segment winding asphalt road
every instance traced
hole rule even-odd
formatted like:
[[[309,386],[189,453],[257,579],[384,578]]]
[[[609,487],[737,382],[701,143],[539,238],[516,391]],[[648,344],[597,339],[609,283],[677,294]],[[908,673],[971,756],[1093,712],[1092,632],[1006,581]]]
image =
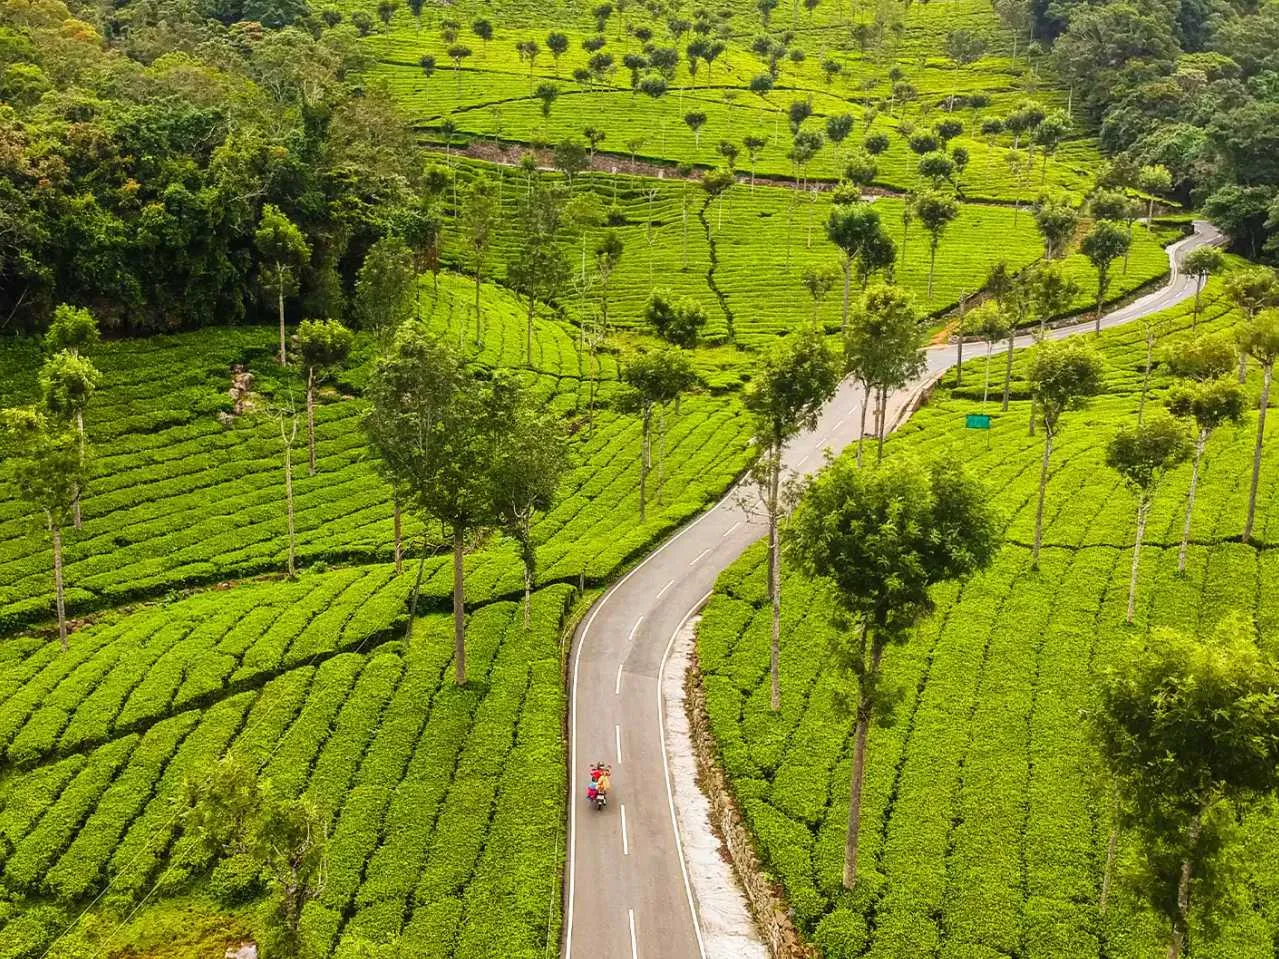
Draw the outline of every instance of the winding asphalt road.
[[[680,628],[706,601],[719,574],[767,531],[763,521],[746,513],[733,493],[677,532],[616,584],[596,603],[576,633],[571,662],[571,786],[566,877],[563,959],[705,959],[694,894],[683,857],[669,778],[660,689],[669,651]],[[819,469],[826,449],[837,452],[857,439],[862,391],[846,380],[822,412],[817,428],[796,438],[785,451],[785,465],[801,475]],[[1179,259],[1196,246],[1220,242],[1223,236],[1207,223],[1196,222],[1194,233],[1168,248],[1172,274],[1166,286],[1102,318],[1106,329],[1173,306],[1194,294],[1195,279],[1178,271]],[[889,422],[896,425],[911,411],[920,392],[956,362],[954,346],[929,347],[926,370],[917,381],[890,398]],[[607,761],[613,765],[613,801],[599,813],[585,803],[585,778],[590,762]],[[1090,321],[1052,329],[1052,339],[1092,331]],[[1032,336],[1018,337],[1018,347],[1032,344]]]

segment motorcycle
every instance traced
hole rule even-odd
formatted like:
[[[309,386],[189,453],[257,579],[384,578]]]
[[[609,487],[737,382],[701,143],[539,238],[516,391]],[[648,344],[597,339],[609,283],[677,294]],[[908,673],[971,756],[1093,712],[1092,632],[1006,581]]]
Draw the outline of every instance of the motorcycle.
[[[606,764],[600,763],[591,767],[591,779],[587,789],[588,802],[592,804],[597,811],[602,811],[608,804],[607,796],[610,786],[611,767]]]

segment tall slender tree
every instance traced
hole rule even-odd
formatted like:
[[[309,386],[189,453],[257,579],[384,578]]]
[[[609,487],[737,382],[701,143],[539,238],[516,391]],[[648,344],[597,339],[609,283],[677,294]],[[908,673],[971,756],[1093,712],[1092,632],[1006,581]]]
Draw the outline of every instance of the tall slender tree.
[[[296,335],[297,350],[301,357],[306,377],[306,418],[309,474],[314,475],[316,471],[315,410],[318,387],[329,377],[336,373],[349,357],[354,341],[353,333],[338,321],[308,319],[300,324]]]
[[[1229,617],[1210,636],[1192,637],[1165,628],[1130,642],[1103,683],[1095,725],[1104,761],[1116,787],[1120,823],[1136,833],[1142,868],[1134,872],[1138,893],[1168,925],[1167,958],[1180,959],[1190,940],[1192,906],[1206,918],[1219,903],[1230,873],[1224,868],[1229,839],[1241,816],[1259,803],[1272,799],[1279,788],[1279,673],[1273,647],[1260,642],[1254,625],[1243,617]],[[1207,938],[1213,924],[1199,923]]]
[[[926,298],[928,302],[932,301],[933,285],[937,253],[943,235],[948,227],[959,216],[959,205],[953,197],[935,190],[925,190],[914,198],[914,214],[929,236],[930,259]]]
[[[1195,277],[1196,283],[1192,326],[1197,326],[1201,311],[1201,297],[1204,286],[1209,276],[1220,273],[1225,265],[1224,255],[1216,246],[1200,246],[1186,255],[1181,264],[1181,269],[1186,273]]]
[[[1067,411],[1079,408],[1102,388],[1102,363],[1092,350],[1077,342],[1067,340],[1058,342],[1046,341],[1035,347],[1029,372],[1030,386],[1044,431],[1044,448],[1039,479],[1034,538],[1031,561],[1032,568],[1037,569],[1042,542],[1044,508],[1053,442],[1062,425],[1061,418]]]
[[[842,329],[847,330],[849,322],[852,277],[854,265],[866,247],[885,234],[878,213],[870,204],[854,203],[834,206],[826,223],[826,237],[841,251],[841,268],[843,272],[843,295],[841,321]]]
[[[998,525],[984,488],[952,463],[938,462],[926,469],[896,461],[890,469],[862,470],[844,458],[835,461],[808,485],[790,527],[792,548],[805,570],[828,584],[839,613],[837,655],[841,665],[854,677],[857,692],[848,829],[844,853],[843,886],[852,890],[857,884],[861,805],[869,728],[873,718],[887,709],[891,701],[882,685],[882,658],[889,645],[908,642],[917,622],[934,608],[930,588],[941,582],[961,579],[989,565],[998,547]]]
[[[1108,443],[1105,463],[1119,474],[1135,493],[1138,500],[1135,537],[1127,602],[1126,621],[1131,624],[1134,618],[1140,558],[1149,511],[1158,487],[1169,471],[1189,459],[1192,451],[1192,443],[1184,425],[1164,411],[1157,412],[1131,427],[1122,427]]]
[[[647,483],[653,462],[653,435],[654,415],[659,416],[666,405],[676,402],[680,396],[695,386],[697,378],[686,352],[678,348],[668,347],[657,350],[637,353],[627,359],[622,370],[622,378],[628,389],[622,398],[622,408],[638,413],[641,420],[640,481],[640,522],[646,521]]]
[[[491,479],[495,516],[500,527],[517,542],[523,567],[524,589],[523,615],[525,628],[530,625],[531,595],[537,571],[537,556],[532,527],[534,517],[549,510],[556,501],[569,460],[568,438],[561,417],[545,406],[508,374],[495,382],[494,412],[504,425],[497,435],[492,460],[487,466]]]
[[[388,351],[377,360],[367,390],[371,408],[364,425],[386,472],[424,514],[440,521],[450,532],[453,550],[453,602],[455,677],[458,685],[466,684],[464,560],[467,535],[495,524],[491,479],[485,466],[493,461],[496,432],[504,427],[494,414],[494,387],[470,376],[459,353],[415,322],[400,327]]]
[[[902,387],[922,371],[924,364],[923,341],[924,333],[919,315],[909,295],[899,287],[881,285],[870,288],[863,297],[844,338],[844,371],[854,376],[863,385],[863,401],[861,405],[859,434],[855,463],[861,467],[867,413],[873,396],[878,410],[874,429],[877,440],[877,458],[882,458],[886,421],[887,396],[893,391]]]
[[[1095,332],[1100,335],[1101,327],[1102,306],[1111,281],[1111,270],[1114,260],[1125,254],[1130,245],[1130,238],[1118,225],[1108,220],[1098,220],[1080,242],[1080,250],[1089,259],[1097,273],[1097,291],[1095,309]]]
[[[40,519],[50,538],[54,579],[54,602],[61,648],[65,652],[68,648],[68,637],[63,569],[63,531],[73,520],[74,503],[87,475],[87,459],[76,432],[60,419],[52,417],[35,407],[0,410],[0,465],[17,495]]]
[[[285,299],[298,291],[301,268],[309,261],[310,249],[301,231],[278,207],[268,203],[264,206],[254,237],[259,260],[259,280],[262,290],[274,298],[277,306],[279,327],[279,364],[287,365],[285,317]]]
[[[1262,370],[1262,386],[1259,402],[1259,413],[1252,468],[1247,516],[1242,535],[1243,543],[1251,542],[1255,517],[1265,425],[1274,365],[1279,356],[1279,309],[1270,308],[1260,311],[1248,322],[1239,335],[1240,350],[1257,361]]]
[[[461,214],[462,229],[469,254],[474,282],[475,342],[477,346],[483,346],[483,319],[481,307],[481,287],[501,209],[493,183],[488,178],[480,177],[473,182],[464,199]]]
[[[770,704],[774,712],[780,708],[781,697],[779,667],[780,655],[781,569],[780,526],[787,505],[783,497],[784,450],[787,442],[804,429],[814,427],[822,407],[838,385],[839,375],[837,362],[815,329],[794,334],[765,354],[757,375],[752,378],[744,398],[745,405],[752,418],[755,444],[759,454],[750,471],[751,480],[768,520],[768,593],[772,614],[770,666]]]
[[[39,383],[43,406],[48,414],[70,426],[74,431],[82,459],[87,457],[87,439],[84,414],[100,380],[100,373],[84,355],[64,349],[46,359],[39,373]],[[82,525],[81,492],[77,486],[73,500],[72,513],[73,526],[78,531]]]
[[[1243,388],[1229,378],[1220,376],[1206,381],[1190,381],[1174,388],[1169,398],[1168,407],[1174,415],[1191,419],[1196,429],[1190,486],[1187,495],[1183,533],[1178,555],[1178,573],[1184,575],[1201,460],[1207,441],[1215,430],[1224,425],[1239,422],[1245,410],[1246,398]]]

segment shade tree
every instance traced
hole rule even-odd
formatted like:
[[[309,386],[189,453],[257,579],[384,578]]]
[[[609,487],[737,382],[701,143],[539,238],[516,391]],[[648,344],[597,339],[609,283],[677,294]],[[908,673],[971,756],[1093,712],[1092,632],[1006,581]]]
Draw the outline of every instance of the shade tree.
[[[1246,323],[1251,324],[1260,310],[1279,306],[1279,277],[1274,270],[1263,266],[1252,266],[1232,271],[1226,278],[1224,288],[1225,295],[1235,307],[1244,313]],[[1238,373],[1241,384],[1246,381],[1248,351],[1240,350]]]
[[[50,538],[54,583],[54,605],[61,648],[65,652],[69,646],[63,570],[63,531],[73,522],[74,506],[88,476],[88,457],[74,428],[64,420],[50,415],[36,406],[0,410],[0,473],[8,482],[16,496],[39,521]]]
[[[933,610],[932,588],[942,582],[963,579],[990,564],[998,547],[998,524],[984,487],[951,462],[936,462],[925,468],[908,462],[866,471],[842,457],[830,465],[808,485],[788,529],[790,548],[804,569],[827,588],[837,610],[835,655],[845,674],[851,676],[854,695],[847,696],[855,715],[847,837],[845,843],[842,881],[846,890],[857,887],[862,798],[870,723],[877,717],[886,720],[893,698],[882,677],[884,652],[892,645],[908,643],[918,622]]]
[[[851,281],[855,263],[867,248],[888,239],[877,212],[870,204],[854,203],[835,206],[828,217],[825,229],[828,240],[840,250],[841,256],[840,264],[843,274],[843,295],[841,319],[841,327],[847,330],[851,303]]]
[[[1208,276],[1220,273],[1224,267],[1225,261],[1221,250],[1214,246],[1200,246],[1189,252],[1181,262],[1181,269],[1186,273],[1195,277],[1196,282],[1192,326],[1197,326],[1201,310],[1201,295]]]
[[[540,403],[534,395],[509,373],[495,379],[492,413],[503,426],[496,434],[491,458],[486,465],[496,521],[500,528],[518,543],[523,575],[524,592],[523,615],[525,628],[530,626],[531,594],[537,571],[537,553],[532,531],[534,517],[551,509],[557,500],[564,475],[570,463],[569,441],[562,417]]]
[[[677,300],[669,290],[657,289],[652,292],[646,304],[644,314],[645,320],[658,336],[675,346],[690,349],[696,346],[701,332],[707,322],[706,311],[695,301],[688,298]]]
[[[1078,211],[1068,203],[1048,200],[1042,200],[1034,207],[1034,220],[1045,244],[1045,259],[1052,260],[1066,252],[1078,229],[1080,218]]]
[[[364,421],[368,438],[394,488],[401,489],[420,512],[424,523],[433,518],[443,524],[450,534],[453,556],[453,606],[455,679],[458,686],[466,683],[464,559],[467,537],[496,523],[488,472],[475,464],[492,463],[495,437],[505,426],[493,413],[493,386],[470,375],[460,354],[417,322],[401,325],[387,351],[377,358],[366,392],[370,407]]]
[[[770,669],[770,704],[773,711],[780,709],[781,698],[779,664],[780,660],[781,564],[780,525],[788,506],[783,494],[783,455],[786,444],[803,430],[815,427],[820,410],[835,390],[840,379],[838,363],[815,329],[794,334],[765,353],[744,394],[743,402],[752,419],[752,428],[758,456],[750,468],[750,479],[768,522],[768,594],[771,610]]]
[[[1101,327],[1102,305],[1110,284],[1113,262],[1128,251],[1130,244],[1130,238],[1117,224],[1109,220],[1098,220],[1091,228],[1080,243],[1080,250],[1090,261],[1097,273],[1097,291],[1095,305],[1095,332],[1100,335]]]
[[[639,491],[640,521],[645,522],[646,514],[648,477],[653,464],[652,438],[653,434],[653,420],[656,413],[660,421],[664,407],[674,402],[697,383],[696,375],[686,352],[673,346],[657,350],[640,352],[628,358],[622,367],[622,380],[627,388],[618,402],[621,408],[639,415],[641,422],[640,476]],[[659,448],[658,467],[661,471],[661,452]],[[659,477],[659,503],[661,495]]]
[[[354,343],[353,333],[335,319],[307,319],[299,325],[295,338],[306,379],[305,392],[308,463],[309,474],[314,475],[316,471],[315,416],[316,397],[319,385],[338,371],[348,359]]]
[[[1206,946],[1215,926],[1211,921],[1191,923],[1192,910],[1204,920],[1239,893],[1230,844],[1241,818],[1259,804],[1272,800],[1279,786],[1279,674],[1273,646],[1259,642],[1254,624],[1245,617],[1229,616],[1206,636],[1192,636],[1166,628],[1129,642],[1104,680],[1093,725],[1106,768],[1116,791],[1118,820],[1136,836],[1140,868],[1132,872],[1133,888],[1167,926],[1167,959],[1180,959],[1194,929],[1203,932]]]
[[[1126,621],[1131,624],[1134,618],[1140,558],[1148,516],[1156,491],[1168,472],[1191,457],[1192,444],[1185,425],[1165,411],[1157,410],[1151,415],[1131,426],[1122,426],[1108,443],[1105,457],[1106,465],[1115,470],[1137,496],[1136,528],[1127,600]]]
[[[1068,411],[1080,408],[1102,388],[1102,362],[1092,348],[1070,339],[1062,341],[1045,341],[1034,347],[1028,377],[1031,391],[1044,433],[1044,446],[1039,479],[1031,567],[1037,570],[1043,535],[1043,516],[1053,443],[1062,426],[1062,417]]]
[[[1255,360],[1261,366],[1262,384],[1258,409],[1258,422],[1255,442],[1246,519],[1242,535],[1243,543],[1251,542],[1256,511],[1256,503],[1259,484],[1266,415],[1268,408],[1274,365],[1279,356],[1279,309],[1269,308],[1257,313],[1240,331],[1238,340],[1240,351]]]
[[[959,215],[959,204],[953,197],[936,190],[927,190],[918,194],[913,201],[914,212],[921,225],[929,235],[930,261],[926,297],[927,301],[931,303],[937,252],[943,235],[948,227]]]
[[[898,286],[879,285],[866,290],[845,332],[843,345],[845,373],[854,376],[863,387],[859,433],[855,461],[859,467],[862,463],[866,420],[872,397],[876,399],[877,416],[874,429],[877,440],[877,457],[882,458],[886,421],[887,397],[892,391],[903,387],[922,371],[925,365],[923,324],[910,295]]]
[[[279,364],[287,365],[287,355],[285,321],[285,299],[298,291],[300,272],[310,259],[310,248],[300,229],[277,207],[268,203],[263,208],[254,236],[254,243],[259,259],[259,283],[264,294],[273,298],[277,306],[279,327]]]
[[[1201,461],[1206,444],[1214,431],[1224,425],[1241,422],[1246,406],[1246,394],[1241,386],[1228,377],[1219,375],[1214,378],[1202,380],[1189,380],[1174,387],[1169,396],[1167,405],[1171,414],[1190,420],[1195,430],[1191,477],[1187,495],[1182,537],[1178,555],[1178,574],[1184,574]]]

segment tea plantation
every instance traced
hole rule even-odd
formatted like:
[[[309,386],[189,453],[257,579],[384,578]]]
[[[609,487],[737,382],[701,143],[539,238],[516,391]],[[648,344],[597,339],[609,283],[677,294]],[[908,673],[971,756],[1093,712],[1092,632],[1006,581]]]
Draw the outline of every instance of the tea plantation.
[[[1100,275],[1083,239],[1100,224],[1131,245],[1108,260],[1110,307],[1163,282],[1169,244],[1189,230],[1188,186],[1156,175],[1193,136],[1150,139],[1139,162],[1110,163],[1114,137],[1033,22],[1043,5],[1011,0],[774,1],[340,0],[85,5],[81,0],[0,0],[0,959],[220,959],[252,940],[263,959],[552,959],[563,941],[568,771],[566,666],[572,633],[591,603],[674,531],[724,496],[759,453],[747,397],[766,351],[812,325],[836,353],[842,344],[840,253],[825,226],[838,210],[874,211],[895,261],[873,277],[910,296],[914,337],[943,343],[1001,263],[1024,279],[1047,255],[1036,210],[1073,210],[1056,262],[1077,287],[1067,313],[1093,309]],[[784,580],[781,714],[768,711],[768,611],[758,547],[724,573],[700,624],[697,648],[714,734],[739,807],[803,934],[828,959],[1137,959],[1163,944],[1155,919],[1118,885],[1105,916],[1097,908],[1110,817],[1086,721],[1120,638],[1165,624],[1204,629],[1235,609],[1279,630],[1279,566],[1271,556],[1279,450],[1266,450],[1258,544],[1239,542],[1254,419],[1216,433],[1207,451],[1185,577],[1175,575],[1185,470],[1162,488],[1151,517],[1136,626],[1121,627],[1133,500],[1101,459],[1114,425],[1132,417],[1146,348],[1139,325],[1105,334],[1105,394],[1071,418],[1055,452],[1042,570],[1028,569],[1040,440],[1027,435],[1027,358],[1015,359],[1008,412],[983,401],[980,346],[888,443],[889,460],[950,454],[987,480],[1006,538],[993,568],[960,587],[937,590],[937,613],[890,659],[889,680],[903,691],[894,725],[872,731],[860,884],[854,896],[839,884],[849,772],[849,719],[835,707],[829,599],[793,571]],[[405,328],[456,351],[460,404],[512,379],[525,389],[512,424],[562,425],[566,463],[552,492],[527,508],[536,572],[528,582],[510,517],[450,525],[389,484],[388,449],[370,438],[373,413],[409,404],[379,366]],[[1279,935],[1278,810],[1248,815],[1231,854],[1248,893],[1212,951],[1195,947],[1191,959],[1272,958]],[[328,321],[340,359],[318,365],[314,471],[306,467],[304,366],[307,321]],[[1244,82],[1206,51],[1158,95],[1230,81],[1229,95],[1266,88],[1273,70]],[[681,388],[645,407],[638,358],[662,350]],[[466,683],[456,684],[453,532],[461,525]],[[22,471],[75,428],[77,479]],[[1239,321],[1215,269],[1198,328],[1233,330]],[[226,769],[246,776],[227,801],[241,826],[222,833],[205,818]],[[81,418],[48,376],[93,364]],[[248,839],[250,795],[269,798],[269,854]],[[663,304],[706,321],[682,342],[655,319]],[[70,343],[48,333],[71,308],[101,332]],[[1164,317],[1164,344],[1189,337],[1189,305]],[[921,197],[955,205],[931,235],[921,219]],[[497,442],[455,476],[492,476]],[[649,958],[650,944],[617,938],[600,951]],[[964,413],[992,413],[988,435],[964,430]],[[65,517],[38,500],[71,490]],[[1166,396],[1170,376],[1158,365],[1151,403]]]
[[[833,665],[830,599],[797,572],[786,576],[783,588],[781,713],[769,711],[769,616],[762,551],[757,547],[723,575],[698,629],[698,651],[712,725],[734,792],[770,871],[781,880],[797,920],[828,956],[1133,957],[1152,955],[1164,943],[1165,929],[1120,891],[1104,915],[1097,910],[1110,821],[1107,791],[1088,729],[1099,679],[1129,635],[1164,625],[1203,632],[1234,611],[1251,615],[1262,637],[1279,627],[1279,567],[1269,546],[1276,519],[1273,481],[1264,485],[1257,546],[1240,544],[1256,415],[1213,436],[1204,457],[1185,576],[1176,571],[1189,468],[1180,469],[1160,488],[1150,517],[1134,626],[1123,624],[1132,551],[1135,499],[1103,461],[1105,445],[1118,424],[1133,417],[1146,349],[1137,326],[1103,333],[1099,347],[1107,363],[1106,392],[1087,409],[1069,415],[1051,466],[1042,567],[1031,570],[1030,555],[1042,438],[1027,436],[1028,401],[1015,398],[1006,414],[991,402],[991,436],[965,429],[964,414],[982,409],[983,360],[966,363],[962,389],[949,372],[927,404],[889,441],[888,457],[956,455],[985,480],[1004,524],[1005,544],[992,567],[961,586],[937,589],[935,614],[908,641],[886,653],[886,680],[899,695],[891,726],[871,727],[859,862],[863,873],[854,895],[840,885],[848,812],[851,718],[834,703],[851,685]],[[1250,816],[1228,857],[1245,878],[1248,902],[1227,921],[1218,943],[1196,947],[1195,956],[1270,957],[1279,925],[1274,836],[1277,809]],[[1200,329],[1231,329],[1240,319],[1211,289]],[[1187,307],[1162,316],[1165,344],[1185,343],[1192,318]],[[1153,401],[1158,403],[1170,383],[1166,372],[1155,369]],[[1266,451],[1262,476],[1275,476],[1279,453]],[[1012,395],[1026,396],[1019,356]]]

